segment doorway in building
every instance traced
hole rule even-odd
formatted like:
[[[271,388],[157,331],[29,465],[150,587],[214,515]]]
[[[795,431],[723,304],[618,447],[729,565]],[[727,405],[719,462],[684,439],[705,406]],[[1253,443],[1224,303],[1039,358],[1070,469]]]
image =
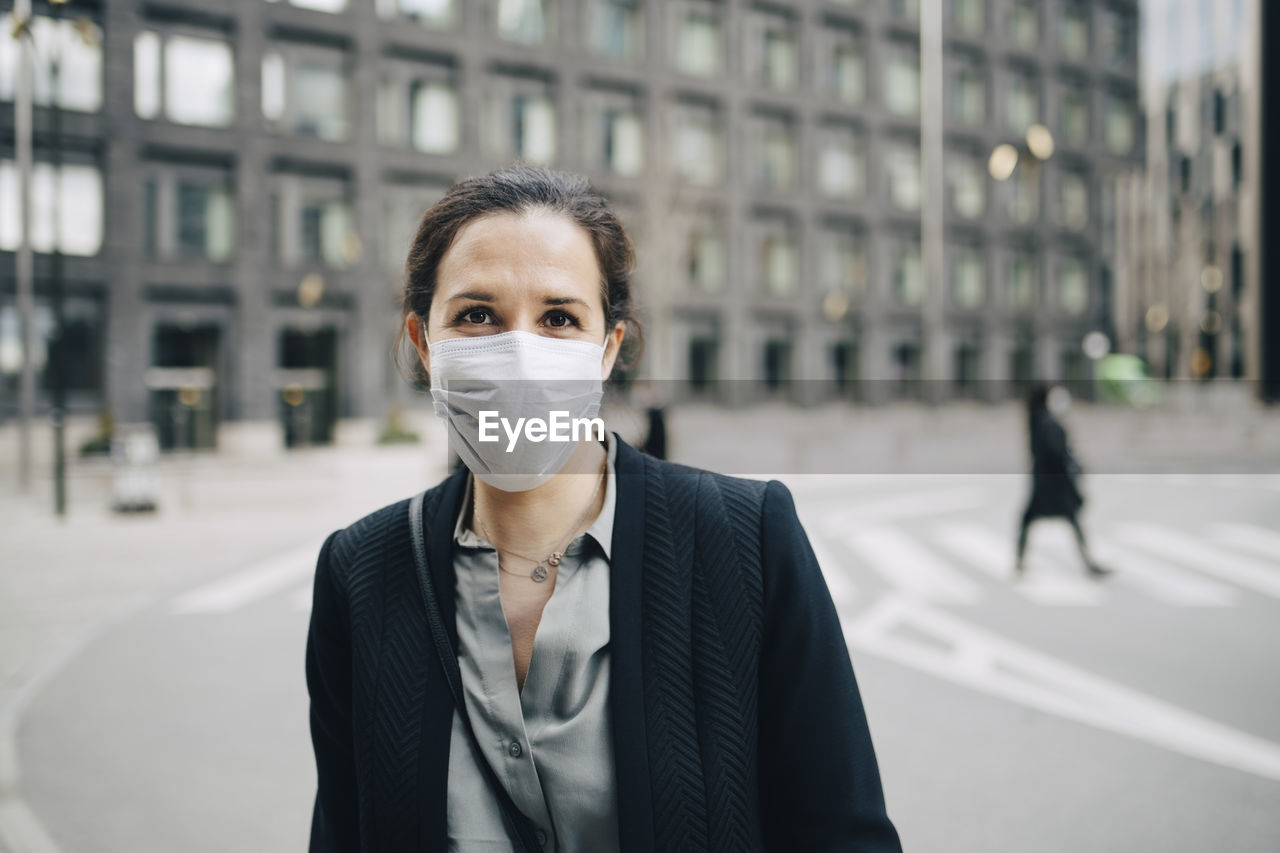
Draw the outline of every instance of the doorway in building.
[[[153,332],[151,366],[145,376],[149,399],[149,415],[161,448],[168,451],[179,450],[211,449],[215,447],[218,422],[218,370],[221,333],[216,325],[159,324]]]
[[[330,327],[311,330],[283,329],[279,336],[276,380],[279,414],[284,430],[286,448],[296,448],[332,442],[338,411],[336,374],[337,360],[337,331]]]

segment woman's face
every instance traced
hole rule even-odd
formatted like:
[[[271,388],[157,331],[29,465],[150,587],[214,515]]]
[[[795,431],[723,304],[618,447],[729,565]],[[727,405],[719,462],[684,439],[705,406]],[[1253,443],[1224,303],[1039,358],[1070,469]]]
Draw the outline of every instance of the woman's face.
[[[562,215],[538,210],[525,214],[501,213],[484,216],[462,227],[439,265],[436,288],[426,323],[427,340],[421,340],[416,316],[406,316],[407,330],[429,371],[427,344],[451,338],[480,336],[518,330],[549,337],[588,341],[605,347],[601,379],[608,378],[625,330],[621,322],[607,329],[601,290],[602,275],[587,231]]]

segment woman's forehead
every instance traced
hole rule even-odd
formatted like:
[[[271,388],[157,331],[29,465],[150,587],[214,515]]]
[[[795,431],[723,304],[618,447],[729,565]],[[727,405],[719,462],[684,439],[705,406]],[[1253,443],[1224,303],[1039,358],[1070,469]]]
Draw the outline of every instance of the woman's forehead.
[[[576,284],[594,289],[599,283],[600,271],[591,240],[586,231],[569,218],[546,210],[520,214],[504,213],[487,215],[472,221],[460,229],[453,243],[442,259],[439,271],[439,285],[469,287],[479,282],[466,280],[480,276],[497,284],[551,278],[557,280],[562,286]]]

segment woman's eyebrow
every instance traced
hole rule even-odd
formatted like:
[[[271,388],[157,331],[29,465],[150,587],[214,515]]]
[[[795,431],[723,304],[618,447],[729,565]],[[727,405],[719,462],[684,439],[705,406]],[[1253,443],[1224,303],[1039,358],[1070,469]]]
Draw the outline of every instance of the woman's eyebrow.
[[[448,301],[452,301],[461,299],[473,301],[490,302],[496,301],[495,297],[490,293],[481,291],[466,291],[450,297]]]
[[[577,304],[587,306],[588,304],[585,300],[575,297],[565,296],[563,297],[548,297],[543,300],[544,304],[549,305],[556,305]]]

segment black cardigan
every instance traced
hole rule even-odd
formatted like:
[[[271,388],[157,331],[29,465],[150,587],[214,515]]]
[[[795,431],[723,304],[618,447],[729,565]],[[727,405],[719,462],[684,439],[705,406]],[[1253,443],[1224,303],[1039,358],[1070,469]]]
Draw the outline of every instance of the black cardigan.
[[[683,851],[901,851],[896,832],[888,818],[866,719],[834,605],[784,485],[733,478],[655,460],[619,441],[617,496],[611,565],[611,709],[621,845],[624,853]],[[306,655],[311,729],[318,774],[310,851],[440,851],[447,849],[446,790],[453,705],[440,661],[434,654],[412,554],[407,500],[371,514],[327,539],[318,558]],[[466,472],[457,472],[426,493],[423,514],[429,568],[437,590],[454,590],[452,535]],[[452,595],[441,595],[442,613],[456,650],[456,614]]]

